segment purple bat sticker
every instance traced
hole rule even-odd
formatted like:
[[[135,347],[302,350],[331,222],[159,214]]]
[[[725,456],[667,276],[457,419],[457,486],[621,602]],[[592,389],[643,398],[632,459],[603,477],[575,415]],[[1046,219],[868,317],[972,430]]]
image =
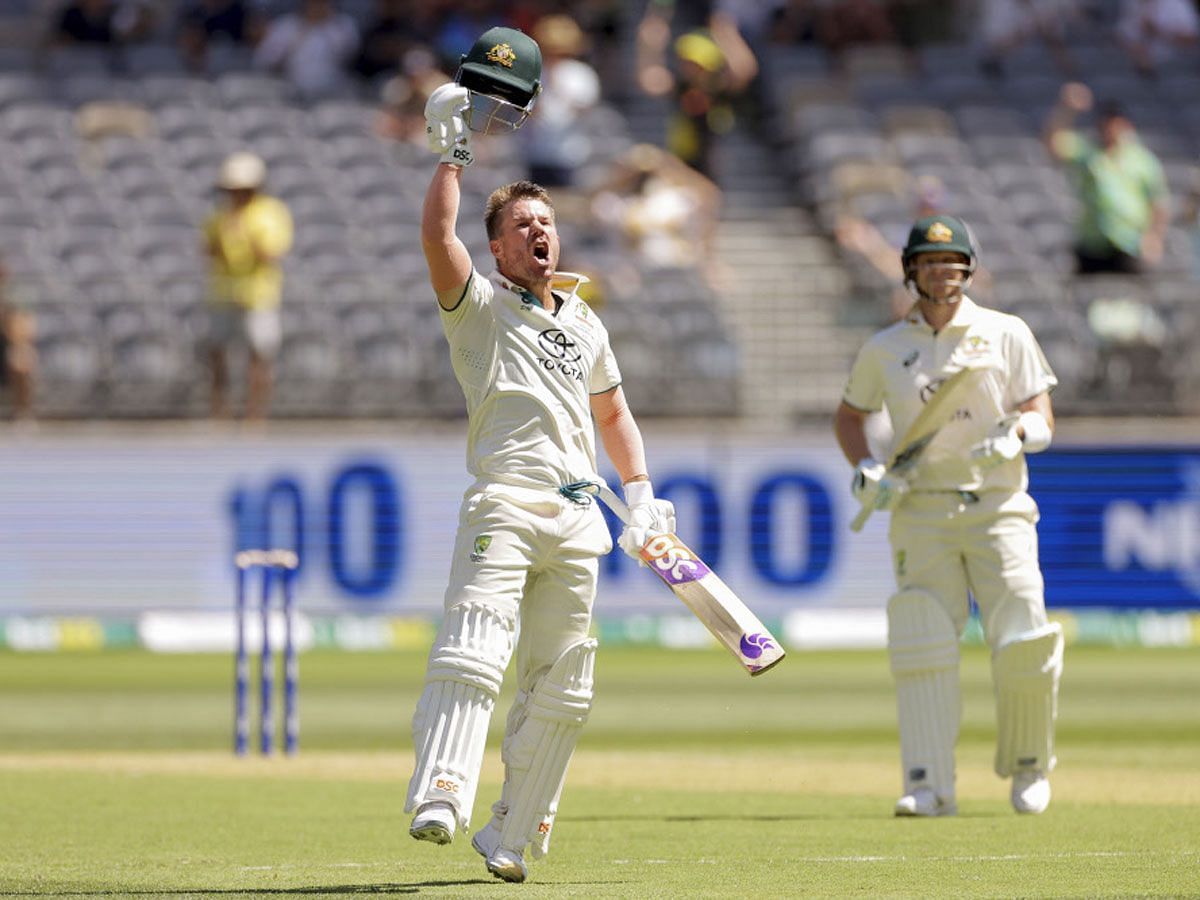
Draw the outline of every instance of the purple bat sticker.
[[[696,581],[712,573],[707,565],[701,560],[675,536],[670,534],[664,534],[653,537],[641,551],[641,556],[668,585],[676,585]]]
[[[758,659],[766,649],[774,649],[775,645],[773,641],[768,635],[761,633],[756,633],[749,635],[743,635],[740,641],[740,649],[743,656],[747,659]]]

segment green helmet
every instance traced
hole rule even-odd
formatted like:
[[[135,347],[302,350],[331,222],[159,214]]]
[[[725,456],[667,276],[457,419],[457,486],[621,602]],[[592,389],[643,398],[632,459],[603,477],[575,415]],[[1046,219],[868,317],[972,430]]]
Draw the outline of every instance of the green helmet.
[[[966,265],[961,267],[963,272],[962,290],[966,289],[977,268],[978,260],[976,241],[968,225],[963,221],[953,216],[938,214],[921,218],[914,223],[902,252],[902,263],[906,285],[911,290],[916,290],[919,296],[925,297],[916,285],[915,274],[915,257],[922,253],[937,252],[952,252],[962,254],[967,260]]]
[[[519,30],[506,27],[493,27],[480,36],[467,54],[462,57],[455,81],[471,92],[471,105],[464,116],[468,125],[474,131],[488,133],[495,124],[497,130],[514,130],[520,127],[531,113],[534,101],[541,89],[542,58],[539,46],[532,38]]]
[[[902,253],[902,262],[906,270],[912,257],[918,254],[928,252],[957,252],[967,257],[973,273],[977,260],[977,252],[973,234],[965,222],[953,216],[938,214],[919,219],[912,227]]]

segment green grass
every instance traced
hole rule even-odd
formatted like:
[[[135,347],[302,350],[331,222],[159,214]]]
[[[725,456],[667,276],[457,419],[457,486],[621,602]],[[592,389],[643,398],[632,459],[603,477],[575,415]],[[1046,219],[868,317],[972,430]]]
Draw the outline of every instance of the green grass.
[[[752,681],[720,652],[669,652],[605,647],[598,661],[598,702],[572,767],[550,858],[533,865],[531,883],[518,887],[492,882],[465,840],[444,849],[411,841],[402,808],[411,755],[408,720],[419,689],[424,654],[306,654],[302,661],[303,751],[298,759],[234,760],[229,753],[231,660],[218,656],[156,656],[139,652],[0,655],[0,897],[334,897],[374,893],[469,897],[519,893],[532,897],[1200,897],[1200,650],[1067,649],[1054,803],[1042,817],[1017,817],[1007,806],[1007,786],[991,774],[993,710],[986,652],[965,650],[963,735],[959,751],[959,817],[932,821],[894,820],[889,814],[899,783],[893,704],[886,658],[882,653],[794,653],[780,669]],[[487,760],[476,821],[498,791],[499,763],[494,752]]]

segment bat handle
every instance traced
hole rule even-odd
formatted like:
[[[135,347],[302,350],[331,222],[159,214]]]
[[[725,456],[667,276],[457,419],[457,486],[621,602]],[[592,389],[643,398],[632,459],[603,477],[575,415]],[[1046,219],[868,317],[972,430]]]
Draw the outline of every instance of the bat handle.
[[[623,523],[628,524],[630,513],[628,506],[607,484],[602,481],[592,485],[588,490],[593,494],[599,497]]]
[[[874,510],[871,506],[863,506],[851,522],[850,527],[851,531],[856,533],[861,531]]]

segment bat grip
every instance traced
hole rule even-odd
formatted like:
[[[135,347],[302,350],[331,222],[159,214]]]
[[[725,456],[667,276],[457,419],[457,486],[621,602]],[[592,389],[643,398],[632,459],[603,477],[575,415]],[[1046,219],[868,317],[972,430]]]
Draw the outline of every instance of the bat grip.
[[[600,498],[623,523],[628,524],[630,513],[628,506],[607,484],[602,481],[594,484],[587,490]]]
[[[850,527],[851,531],[856,533],[861,531],[873,511],[872,507],[868,506],[863,506],[851,522]]]

